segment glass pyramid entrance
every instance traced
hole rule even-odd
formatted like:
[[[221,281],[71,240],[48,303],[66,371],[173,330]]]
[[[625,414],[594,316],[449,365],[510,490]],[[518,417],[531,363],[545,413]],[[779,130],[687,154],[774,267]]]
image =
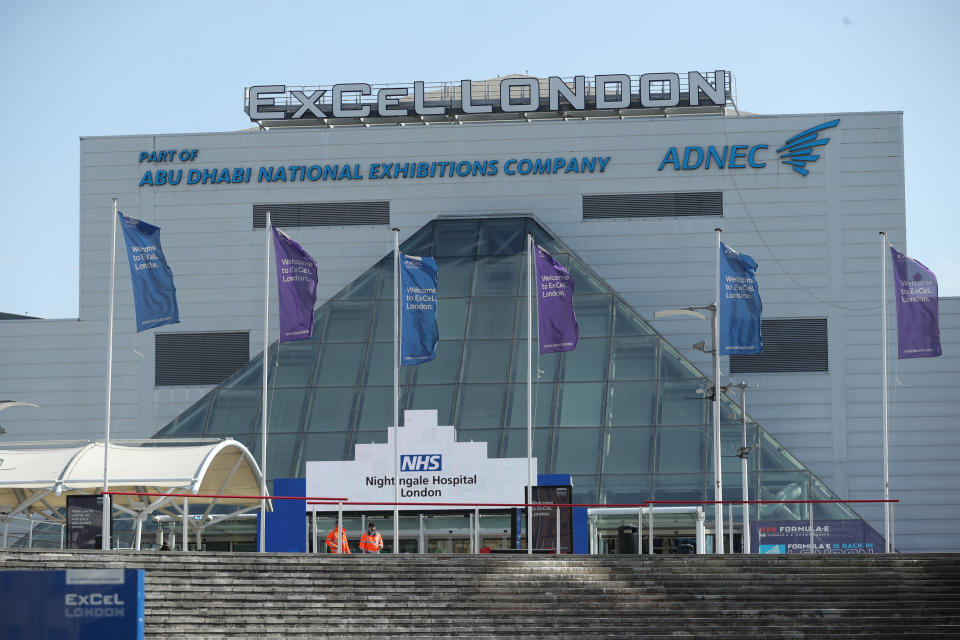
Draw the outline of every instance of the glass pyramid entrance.
[[[703,391],[711,382],[564,246],[531,217],[433,220],[401,245],[404,253],[437,257],[439,268],[439,347],[434,362],[401,368],[401,417],[403,409],[438,409],[439,424],[454,424],[459,441],[486,441],[490,457],[526,457],[526,313],[524,239],[527,231],[570,271],[575,283],[575,306],[581,336],[576,351],[535,357],[534,446],[540,473],[572,473],[575,502],[609,504],[661,500],[712,500],[712,422]],[[317,310],[313,340],[271,345],[269,383],[270,431],[268,473],[272,477],[303,477],[307,460],[350,460],[356,443],[384,442],[393,414],[392,298],[393,260],[389,254]],[[262,353],[157,433],[155,437],[234,437],[259,455]],[[834,499],[834,494],[748,416],[748,442],[758,446],[749,459],[751,499]],[[721,421],[725,500],[740,500],[740,418],[737,404],[723,396]],[[753,520],[807,520],[807,505],[765,506],[751,509]],[[845,519],[858,517],[841,505],[816,505],[815,518]]]

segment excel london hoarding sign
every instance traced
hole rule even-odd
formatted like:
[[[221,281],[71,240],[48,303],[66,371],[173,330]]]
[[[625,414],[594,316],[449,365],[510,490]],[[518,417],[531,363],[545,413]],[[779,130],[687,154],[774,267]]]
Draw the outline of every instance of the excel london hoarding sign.
[[[461,115],[512,114],[539,112],[563,112],[566,116],[582,112],[681,107],[723,107],[730,96],[730,74],[722,69],[711,73],[687,72],[684,77],[677,73],[649,73],[637,76],[625,74],[608,74],[592,76],[590,83],[582,74],[569,79],[551,76],[546,79],[517,76],[475,83],[471,80],[449,83],[426,83],[422,81],[391,86],[375,87],[368,83],[341,83],[330,87],[294,88],[279,84],[251,86],[246,90],[245,109],[252,121],[276,125],[286,121],[334,120],[377,117],[386,119],[440,117],[450,118]]]

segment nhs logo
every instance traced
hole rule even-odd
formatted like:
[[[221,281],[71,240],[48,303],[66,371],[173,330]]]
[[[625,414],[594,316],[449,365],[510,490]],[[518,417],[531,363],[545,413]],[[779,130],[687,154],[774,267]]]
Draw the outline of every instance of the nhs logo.
[[[400,471],[442,471],[442,456],[439,454],[406,454],[401,456],[400,465]]]

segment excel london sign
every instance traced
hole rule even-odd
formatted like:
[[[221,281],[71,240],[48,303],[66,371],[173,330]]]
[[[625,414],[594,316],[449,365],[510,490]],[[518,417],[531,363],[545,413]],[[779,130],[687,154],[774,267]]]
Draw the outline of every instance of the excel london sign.
[[[325,88],[294,88],[279,84],[252,86],[246,90],[245,109],[252,121],[279,124],[283,121],[299,121],[368,118],[451,117],[462,115],[507,114],[563,112],[569,116],[581,112],[680,107],[723,107],[730,96],[730,74],[722,69],[711,73],[688,71],[683,78],[679,73],[651,73],[635,76],[624,74],[593,75],[590,84],[582,74],[569,80],[554,76],[544,79],[532,77],[506,77],[496,81],[447,83],[428,84],[419,81],[404,85],[375,87],[368,83],[344,83]]]

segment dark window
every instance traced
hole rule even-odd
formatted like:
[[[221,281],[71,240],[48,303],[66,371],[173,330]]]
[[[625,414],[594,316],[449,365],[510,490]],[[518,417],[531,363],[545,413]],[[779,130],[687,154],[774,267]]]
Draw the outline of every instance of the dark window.
[[[762,319],[761,326],[763,353],[753,355],[730,355],[730,373],[779,372],[828,372],[827,318]]]
[[[249,362],[249,332],[215,332],[155,333],[155,386],[196,385],[218,385],[238,369]]]
[[[355,201],[349,202],[281,203],[253,204],[253,228],[265,228],[266,212],[270,212],[272,223],[279,227],[338,226],[377,225],[389,225],[389,201]]]
[[[683,192],[679,193],[612,194],[582,195],[582,211],[584,220],[614,218],[686,217],[723,216],[723,192]]]

